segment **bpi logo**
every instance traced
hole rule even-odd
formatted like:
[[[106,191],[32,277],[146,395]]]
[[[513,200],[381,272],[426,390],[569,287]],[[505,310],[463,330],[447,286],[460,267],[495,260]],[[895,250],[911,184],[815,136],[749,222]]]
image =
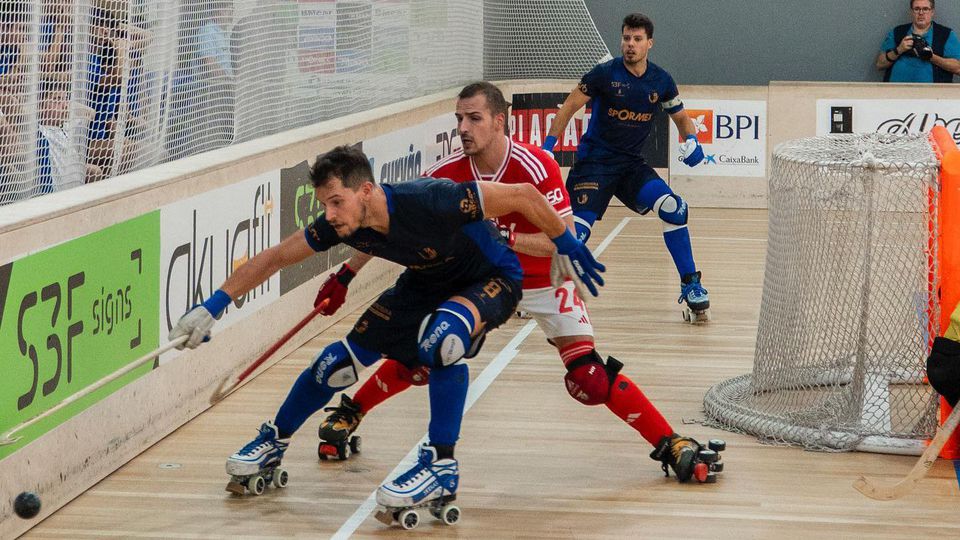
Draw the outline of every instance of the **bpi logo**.
[[[759,140],[759,130],[760,126],[759,115],[739,114],[717,114],[711,109],[686,109],[688,115],[692,121],[700,144],[711,144],[718,141],[731,139],[742,140]]]

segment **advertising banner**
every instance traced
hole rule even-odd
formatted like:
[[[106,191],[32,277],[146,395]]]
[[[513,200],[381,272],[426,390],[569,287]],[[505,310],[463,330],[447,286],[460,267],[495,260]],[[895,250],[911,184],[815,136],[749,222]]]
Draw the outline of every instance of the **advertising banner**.
[[[680,139],[676,126],[670,121],[670,175],[696,176],[764,177],[766,164],[766,102],[761,100],[684,100],[684,107],[693,122],[705,155],[704,161],[695,167],[689,167],[682,162],[679,149]]]
[[[865,133],[874,132],[892,134],[905,134],[928,133],[935,125],[942,125],[951,133],[955,141],[960,142],[960,101],[946,99],[938,100],[856,99],[819,99],[817,103],[817,135],[837,133]]]
[[[279,171],[271,171],[253,178],[165,206],[160,211],[161,244],[160,249],[160,335],[164,344],[171,328],[186,311],[208,298],[237,267],[264,250],[280,242],[280,217],[275,205],[280,192]],[[280,294],[279,276],[275,275],[231,303],[217,324],[218,328],[223,329],[277,299]],[[174,358],[176,351],[164,354],[163,361]]]
[[[160,214],[155,211],[145,215],[53,247],[0,266],[0,350],[4,351],[0,381],[0,433],[32,418],[158,347],[158,307]],[[149,364],[91,394],[20,433],[28,441],[42,434],[155,367]],[[1,459],[23,444],[0,447]]]

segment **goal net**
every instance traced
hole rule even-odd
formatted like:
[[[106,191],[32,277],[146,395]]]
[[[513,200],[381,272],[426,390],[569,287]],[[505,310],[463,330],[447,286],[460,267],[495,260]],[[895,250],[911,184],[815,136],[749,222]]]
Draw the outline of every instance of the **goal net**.
[[[936,430],[937,396],[924,381],[925,361],[940,313],[937,303],[937,254],[938,160],[925,136],[896,136],[873,133],[806,138],[782,144],[774,152],[768,189],[769,223],[767,255],[753,373],[733,378],[711,388],[703,400],[708,419],[722,427],[753,434],[768,442],[799,445],[818,450],[856,450],[919,455]]]
[[[1,205],[109,178],[126,172],[356,112],[460,86],[477,79],[578,78],[608,53],[582,0],[537,1],[445,0],[27,0],[0,2],[0,200]]]

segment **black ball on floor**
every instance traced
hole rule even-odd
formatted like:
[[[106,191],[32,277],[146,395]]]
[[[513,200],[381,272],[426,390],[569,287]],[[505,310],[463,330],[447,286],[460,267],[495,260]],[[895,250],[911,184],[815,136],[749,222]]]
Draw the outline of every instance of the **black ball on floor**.
[[[30,519],[39,514],[41,507],[41,501],[38,495],[32,492],[21,492],[16,498],[14,502],[14,512],[21,518],[26,519]]]

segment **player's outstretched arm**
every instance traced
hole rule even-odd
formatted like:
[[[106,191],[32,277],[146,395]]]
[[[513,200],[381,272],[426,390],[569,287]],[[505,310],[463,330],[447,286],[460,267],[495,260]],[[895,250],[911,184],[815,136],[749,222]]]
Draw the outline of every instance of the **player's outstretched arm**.
[[[543,149],[552,153],[554,147],[569,122],[575,114],[589,102],[591,98],[576,86],[570,93],[555,116],[543,145]]]
[[[558,271],[554,277],[558,287],[564,278],[571,277],[580,289],[585,287],[594,296],[598,296],[597,285],[603,286],[603,280],[599,274],[605,271],[605,267],[594,259],[590,251],[567,230],[567,225],[541,193],[532,184],[504,184],[489,182],[476,182],[483,201],[484,217],[493,218],[515,212],[520,214],[547,235],[556,247]]]
[[[320,313],[327,316],[334,314],[344,303],[349,284],[356,275],[374,256],[362,252],[357,252],[348,261],[344,263],[338,271],[331,273],[321,286],[314,301],[314,308],[320,308]]]
[[[219,317],[233,299],[241,296],[267,279],[282,268],[299,262],[315,252],[307,242],[303,230],[289,236],[280,243],[258,254],[236,269],[220,288],[201,304],[193,308],[180,318],[169,334],[168,339],[172,341],[184,335],[189,336],[188,340],[178,348],[196,348],[203,342],[208,341],[215,318]]]
[[[509,244],[516,252],[539,257],[551,257],[556,251],[556,247],[547,235],[541,231],[536,233],[517,233],[512,235],[513,241]],[[568,216],[563,218],[569,230],[575,234],[575,228],[572,216]]]

